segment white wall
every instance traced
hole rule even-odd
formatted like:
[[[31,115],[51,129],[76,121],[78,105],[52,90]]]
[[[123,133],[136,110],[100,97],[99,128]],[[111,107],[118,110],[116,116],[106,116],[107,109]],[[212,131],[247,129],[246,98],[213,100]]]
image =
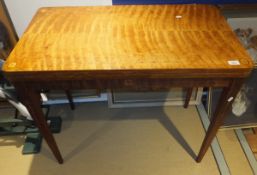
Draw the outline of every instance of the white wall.
[[[21,36],[24,31],[38,8],[42,7],[53,6],[85,6],[106,5],[112,5],[112,0],[5,0],[5,3],[7,7],[11,17],[13,23],[17,32],[18,36]]]

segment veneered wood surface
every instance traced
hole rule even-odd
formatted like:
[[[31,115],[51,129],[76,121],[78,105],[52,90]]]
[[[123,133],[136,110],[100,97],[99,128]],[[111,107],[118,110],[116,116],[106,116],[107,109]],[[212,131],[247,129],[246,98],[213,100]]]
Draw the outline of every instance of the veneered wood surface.
[[[216,7],[207,5],[144,5],[140,6],[113,6],[91,7],[66,7],[44,8],[39,9],[28,28],[9,57],[3,69],[9,77],[16,76],[25,78],[30,76],[35,78],[51,78],[51,74],[56,78],[67,75],[71,79],[82,74],[84,78],[97,76],[100,77],[106,77],[106,72],[110,75],[124,77],[128,76],[144,75],[143,77],[154,75],[161,77],[202,77],[243,77],[248,75],[253,65],[250,58],[233,33],[224,18]],[[240,65],[229,65],[228,60],[239,60]],[[178,14],[182,18],[177,18]]]

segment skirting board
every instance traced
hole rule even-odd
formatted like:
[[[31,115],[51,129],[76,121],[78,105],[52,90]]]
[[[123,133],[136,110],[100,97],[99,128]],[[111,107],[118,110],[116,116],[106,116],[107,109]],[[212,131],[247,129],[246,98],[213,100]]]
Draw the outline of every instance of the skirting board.
[[[163,106],[183,106],[184,104],[184,99],[168,100],[165,101],[165,99],[162,101],[145,101],[141,102],[137,101],[123,102],[115,102],[112,91],[108,89],[107,94],[108,102],[108,106],[111,108],[120,108],[137,107],[146,107]],[[189,103],[189,105],[197,105],[201,103],[201,99],[203,92],[203,88],[198,88],[195,99],[192,97]]]

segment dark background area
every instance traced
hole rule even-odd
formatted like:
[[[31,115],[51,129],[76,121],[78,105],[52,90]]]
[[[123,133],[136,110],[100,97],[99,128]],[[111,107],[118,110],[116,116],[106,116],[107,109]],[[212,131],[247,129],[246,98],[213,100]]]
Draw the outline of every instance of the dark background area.
[[[227,4],[246,3],[257,3],[257,0],[113,0],[113,4],[115,5],[116,4],[192,4],[196,3],[201,4]]]

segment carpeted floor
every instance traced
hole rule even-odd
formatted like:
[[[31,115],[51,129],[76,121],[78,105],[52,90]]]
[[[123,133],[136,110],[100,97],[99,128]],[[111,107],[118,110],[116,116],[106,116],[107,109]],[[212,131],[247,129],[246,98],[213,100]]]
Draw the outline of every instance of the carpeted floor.
[[[156,175],[166,175],[170,174],[189,175],[216,175],[220,174],[211,150],[209,150],[201,163],[196,163],[193,159],[198,152],[204,136],[204,131],[196,109],[193,105],[187,109],[180,107],[161,107],[141,108],[109,109],[106,103],[102,102],[76,105],[76,111],[71,111],[68,105],[57,106],[51,107],[50,116],[60,115],[63,119],[62,133],[54,135],[65,161],[63,165],[59,165],[54,158],[45,142],[41,151],[38,155],[22,155],[21,153],[24,136],[4,137],[0,137],[0,172],[4,175],[39,175],[43,174],[54,175],[68,175],[72,174],[79,175]],[[218,138],[232,175],[252,174],[250,167],[237,139],[233,131],[219,131]],[[11,111],[0,110],[2,115]]]

